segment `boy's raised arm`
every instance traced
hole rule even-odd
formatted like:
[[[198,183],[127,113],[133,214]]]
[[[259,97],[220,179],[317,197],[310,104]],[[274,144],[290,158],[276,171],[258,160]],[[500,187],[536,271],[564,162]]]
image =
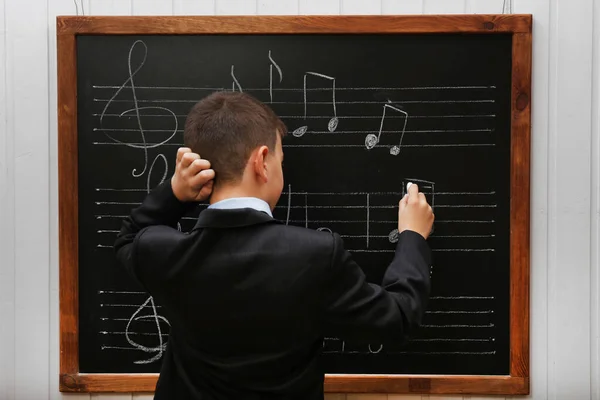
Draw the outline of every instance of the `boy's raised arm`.
[[[381,341],[399,341],[405,339],[421,322],[430,292],[430,281],[429,270],[431,263],[431,251],[426,241],[433,222],[433,214],[422,193],[418,192],[415,184],[409,190],[410,195],[400,202],[399,229],[400,233],[394,257],[386,271],[381,286],[368,283],[362,270],[343,246],[341,238],[334,233],[331,266],[328,282],[325,288],[324,321],[325,334],[349,339]]]
[[[133,210],[129,217],[124,220],[114,246],[117,258],[133,276],[139,279],[139,272],[137,268],[140,264],[149,264],[142,261],[153,260],[152,253],[155,249],[164,252],[181,237],[181,233],[176,230],[177,222],[199,201],[206,199],[211,194],[214,175],[214,171],[210,169],[210,163],[192,152],[187,148],[180,148],[177,154],[176,170],[171,180],[161,184],[148,194],[140,206]]]

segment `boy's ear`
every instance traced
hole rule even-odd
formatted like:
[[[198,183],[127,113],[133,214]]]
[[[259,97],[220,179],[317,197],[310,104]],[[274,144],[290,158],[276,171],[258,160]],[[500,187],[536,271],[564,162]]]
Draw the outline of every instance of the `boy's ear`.
[[[255,174],[266,182],[268,181],[267,170],[267,164],[266,159],[269,153],[269,150],[267,146],[262,146],[257,149],[255,160],[254,158],[254,168]]]

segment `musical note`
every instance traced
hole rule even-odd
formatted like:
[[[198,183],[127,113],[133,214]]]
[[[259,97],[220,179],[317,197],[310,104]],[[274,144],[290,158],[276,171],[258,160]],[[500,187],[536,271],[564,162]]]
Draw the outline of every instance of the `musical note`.
[[[232,85],[232,91],[235,91],[235,87],[236,85],[239,91],[239,92],[243,92],[242,88],[239,82],[235,76],[234,71],[234,65],[232,65],[231,68],[231,76],[233,80]]]
[[[273,99],[273,66],[275,66],[279,75],[279,83],[283,82],[282,81],[283,76],[281,68],[278,65],[273,59],[271,55],[271,50],[269,50],[268,55],[268,57],[271,63],[269,66],[269,79],[270,77],[269,84],[269,88],[270,100],[272,103]]]
[[[160,146],[168,142],[176,135],[178,128],[178,122],[176,114],[168,108],[151,106],[140,107],[135,85],[134,82],[134,77],[141,69],[144,65],[147,58],[147,46],[143,41],[138,40],[134,42],[129,51],[128,58],[128,70],[129,76],[127,80],[122,84],[108,101],[100,115],[100,128],[109,139],[117,143],[133,148],[143,149],[144,153],[144,169],[138,174],[136,174],[137,168],[132,169],[132,175],[135,177],[141,177],[146,171],[148,164],[148,149]],[[131,113],[135,113],[139,132],[142,140],[141,144],[123,142],[117,139],[107,132],[110,130],[104,129],[104,119],[110,106],[119,94],[129,83],[133,99],[134,107],[121,113],[118,117],[124,117]],[[174,123],[174,127],[170,135],[166,140],[156,143],[148,144],[146,140],[146,136],[140,112],[143,110],[155,110],[166,111],[173,119]],[[134,50],[139,44],[143,47],[143,59],[134,71],[132,65],[132,57]]]
[[[304,117],[306,120],[307,112],[307,76],[313,76],[332,81],[332,95],[333,117],[329,120],[328,124],[328,128],[329,132],[334,132],[337,128],[339,120],[337,116],[335,94],[336,89],[335,86],[335,78],[330,76],[314,72],[306,72],[304,75]],[[298,128],[292,132],[292,135],[296,137],[300,137],[304,135],[308,130],[308,126],[306,125]]]
[[[405,117],[400,139],[400,142],[398,146],[393,146],[390,150],[390,154],[397,156],[400,152],[403,138],[406,128],[408,116],[408,113],[400,109],[389,104],[384,104],[383,108],[383,112],[380,124],[378,135],[372,134],[368,134],[365,139],[365,144],[366,148],[370,150],[376,146],[380,141],[383,130],[385,119],[386,113],[386,109],[388,108],[403,114]]]

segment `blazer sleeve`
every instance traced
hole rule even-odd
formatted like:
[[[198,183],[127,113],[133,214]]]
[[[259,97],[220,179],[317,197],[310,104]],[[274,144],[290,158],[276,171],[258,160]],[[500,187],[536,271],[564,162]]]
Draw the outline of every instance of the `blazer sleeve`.
[[[364,273],[348,251],[343,248],[343,242],[339,235],[334,234],[330,273],[327,280],[325,304],[324,333],[345,339],[372,341],[404,340],[421,323],[430,292],[430,279],[431,251],[425,239],[414,231],[404,231],[399,236],[394,258],[384,274],[382,285],[368,283]]]
[[[178,231],[177,224],[180,219],[198,203],[182,203],[173,195],[170,179],[152,190],[139,207],[133,210],[130,215],[122,222],[122,226],[114,245],[117,259],[135,279],[145,287],[153,286],[151,282],[157,282],[161,280],[158,271],[164,272],[160,267],[186,235]]]

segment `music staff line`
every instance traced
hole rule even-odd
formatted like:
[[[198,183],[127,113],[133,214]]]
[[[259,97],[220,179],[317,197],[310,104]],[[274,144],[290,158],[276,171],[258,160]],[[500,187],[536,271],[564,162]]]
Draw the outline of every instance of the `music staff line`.
[[[495,220],[436,220],[435,223],[490,223],[488,224],[495,223]],[[365,223],[368,221],[364,220],[311,220],[308,222],[315,223]],[[119,215],[99,214],[93,216],[97,219],[110,218],[114,218],[123,219],[128,217],[128,215]],[[384,224],[397,223],[397,220],[371,220],[370,223],[380,223]],[[195,221],[197,219],[193,217],[183,217],[180,219],[185,220]],[[306,220],[291,220],[288,222],[300,223],[304,223]]]
[[[497,114],[450,114],[446,115],[410,115],[406,116],[386,115],[385,119],[402,119],[406,118],[411,119],[424,119],[447,118],[495,118]],[[286,119],[319,119],[330,118],[329,116],[317,115],[300,116],[296,115],[283,115],[279,118]],[[339,119],[381,119],[381,115],[347,115],[336,117]],[[159,118],[168,117],[187,118],[187,114],[140,114],[140,117]],[[122,118],[124,114],[112,114],[106,113],[104,114],[92,113],[92,117],[115,117]],[[103,127],[101,130],[105,130]]]
[[[458,85],[454,86],[424,86],[402,87],[380,87],[376,86],[362,87],[337,87],[336,91],[360,91],[365,90],[369,91],[376,90],[386,90],[384,91],[395,90],[401,91],[408,90],[468,90],[497,89],[494,85],[487,86],[483,85]],[[135,85],[135,86],[124,84],[126,85],[92,85],[92,89],[117,89],[121,88],[128,89],[134,88],[139,89],[180,90],[193,90],[220,91],[227,90],[223,87],[210,87],[176,86],[157,86],[145,85],[141,86]],[[303,88],[272,88],[271,91],[285,91],[304,92]],[[332,87],[315,87],[305,89],[308,91],[329,91]],[[245,91],[269,91],[269,88],[246,88]]]
[[[496,131],[492,128],[485,128],[483,129],[453,129],[423,130],[406,130],[405,133],[474,133],[478,132],[485,133],[490,133]],[[139,132],[139,129],[125,128],[93,128],[92,131],[97,132],[109,131],[110,132]],[[337,133],[352,134],[379,133],[379,130],[362,130],[360,131],[346,130]],[[146,129],[145,133],[169,133],[173,130],[159,129]],[[328,131],[312,131],[313,134],[332,134]],[[394,130],[383,130],[382,133],[398,133]],[[184,129],[178,129],[176,133],[183,133]]]
[[[489,103],[495,103],[495,99],[478,99],[474,100],[395,100],[394,103],[407,104],[466,104]],[[200,101],[202,99],[149,99],[147,100],[138,100],[138,103],[190,103],[194,104]],[[380,105],[383,101],[336,101],[336,104],[375,104]],[[301,101],[270,101],[269,104],[282,105],[300,105],[305,103]],[[309,101],[308,104],[315,105],[327,105],[331,102],[317,101]],[[112,103],[126,103],[131,104],[132,100],[118,100],[114,99]],[[102,103],[110,101],[110,99],[94,98],[93,101]]]
[[[405,351],[400,351],[396,352],[392,351],[393,352],[386,352],[386,354],[409,355],[492,355],[496,354],[496,351],[482,352],[454,352],[450,351],[446,352],[427,352]],[[100,350],[139,350],[132,347],[114,346],[102,345]],[[369,354],[369,352],[352,351],[348,351],[343,354]],[[336,351],[323,351],[323,353],[340,353],[342,352]],[[372,353],[377,353],[373,351]]]
[[[298,191],[296,192],[292,191],[291,195],[302,195],[306,194],[310,196],[320,195],[329,196],[340,195],[338,196],[357,195],[368,195],[366,194],[375,195],[403,195],[399,192],[366,192],[362,191],[354,192],[303,192]],[[93,190],[100,192],[104,191],[111,192],[146,192],[148,189],[140,188],[113,188],[97,187]],[[497,191],[475,192],[452,192],[436,191],[436,195],[495,195]],[[282,195],[287,195],[290,193],[283,190]]]
[[[474,249],[472,248],[456,248],[452,249],[448,248],[449,249],[431,249],[432,252],[494,252],[497,250],[493,248]],[[391,249],[346,249],[347,251],[357,253],[395,253],[395,250]],[[106,249],[113,249],[114,247],[113,245],[109,245],[97,244],[95,248]]]
[[[495,312],[492,310],[428,310],[425,314],[457,314],[470,315],[492,314]],[[100,303],[99,307],[123,307],[146,308],[150,309],[154,308],[159,309],[163,307],[159,305],[152,306],[148,305],[141,307],[137,304],[130,304],[108,303]]]
[[[433,234],[428,237],[433,238],[491,238],[496,236],[494,234],[484,235],[486,234],[478,235],[439,235]],[[340,235],[340,237],[345,238],[368,238],[366,237],[375,238],[388,238],[390,235]],[[106,233],[115,234],[121,232],[118,230],[98,230],[95,232],[101,234]]]
[[[276,209],[288,208],[295,209],[345,209],[394,209],[398,206],[390,205],[373,205],[369,206],[368,203],[366,206],[354,205],[336,206],[338,205],[325,205],[289,206],[275,206]],[[436,208],[497,208],[496,204],[467,205],[454,205],[450,204],[448,205],[435,205]],[[140,202],[127,202],[105,201],[97,201],[93,204],[100,205],[130,205],[137,206],[143,204]]]
[[[495,296],[469,296],[466,295],[462,296],[431,296],[429,300],[495,300]],[[107,290],[98,290],[98,294],[115,294],[138,295],[147,295],[147,292],[141,291],[129,291]]]
[[[409,145],[403,144],[402,147],[405,148],[448,147],[493,147],[497,145],[494,143],[479,143],[475,144],[429,144]],[[285,148],[295,148],[293,147],[302,148],[364,148],[364,145],[346,145],[324,144],[313,145],[291,144],[281,146]],[[144,143],[124,143],[102,142],[93,142],[94,145],[104,145],[143,146]],[[148,142],[144,144],[150,145],[176,146],[181,147],[182,143],[148,143]],[[396,145],[381,145],[380,143],[379,147],[391,148]]]

